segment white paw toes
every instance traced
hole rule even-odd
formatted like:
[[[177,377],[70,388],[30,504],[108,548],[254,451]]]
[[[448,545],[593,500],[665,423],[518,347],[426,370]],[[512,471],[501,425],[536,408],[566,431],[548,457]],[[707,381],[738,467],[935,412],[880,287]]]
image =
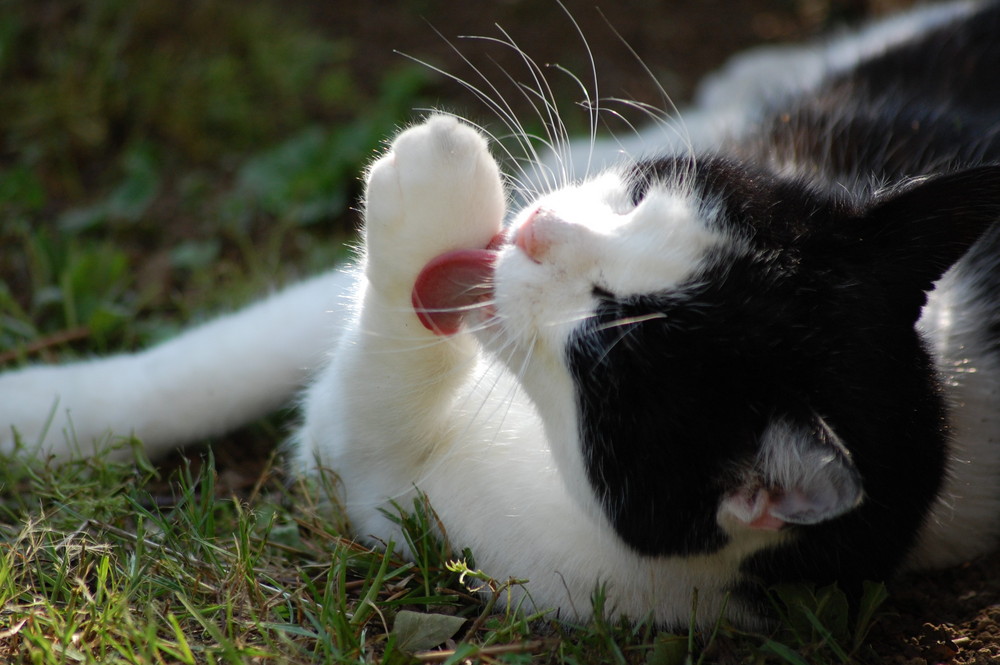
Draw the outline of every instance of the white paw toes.
[[[390,152],[373,165],[368,174],[366,201],[366,237],[369,279],[376,287],[399,290],[401,294],[408,294],[416,275],[430,259],[449,250],[485,247],[501,227],[505,207],[503,187],[498,167],[488,150],[486,140],[475,130],[451,117],[433,116],[425,122],[401,133],[393,143]]]

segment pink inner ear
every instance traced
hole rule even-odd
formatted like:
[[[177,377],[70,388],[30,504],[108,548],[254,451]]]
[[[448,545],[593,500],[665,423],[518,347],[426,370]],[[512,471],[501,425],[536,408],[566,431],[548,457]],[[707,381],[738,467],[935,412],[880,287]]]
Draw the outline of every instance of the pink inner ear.
[[[760,488],[753,490],[744,488],[727,496],[723,501],[723,508],[741,522],[754,529],[769,531],[779,531],[786,525],[786,521],[773,513],[781,502],[768,489]]]
[[[439,335],[452,335],[459,331],[464,317],[467,313],[492,295],[492,275],[498,252],[489,247],[488,249],[465,249],[448,252],[434,258],[425,266],[416,279],[411,296],[412,303],[419,319],[426,328]]]
[[[771,513],[769,508],[765,508],[765,510],[757,517],[748,523],[748,526],[756,529],[768,531],[777,531],[783,528],[787,523],[783,520],[775,516]]]

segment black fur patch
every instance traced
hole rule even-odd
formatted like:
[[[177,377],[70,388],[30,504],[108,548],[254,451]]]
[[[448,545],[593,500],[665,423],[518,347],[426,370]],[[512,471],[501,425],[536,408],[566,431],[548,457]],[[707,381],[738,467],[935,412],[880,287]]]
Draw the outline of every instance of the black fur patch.
[[[715,518],[720,501],[738,480],[735,471],[754,458],[763,432],[774,419],[796,422],[818,413],[847,446],[864,482],[865,500],[855,511],[821,524],[797,527],[786,545],[757,553],[744,563],[745,587],[795,580],[857,582],[890,574],[908,551],[941,485],[948,437],[947,411],[931,360],[914,326],[934,281],[974,245],[958,269],[975,272],[987,313],[983,333],[1000,342],[1000,231],[989,229],[1000,216],[1000,167],[988,165],[1000,159],[1000,5],[995,4],[839,75],[807,99],[788,100],[763,121],[761,138],[730,146],[733,158],[668,159],[640,164],[633,175],[632,197],[637,201],[663,187],[694,188],[723,211],[718,221],[739,242],[709,258],[702,272],[675,291],[621,299],[605,293],[593,319],[578,329],[566,352],[576,386],[582,446],[590,481],[617,533],[635,550],[652,556],[710,554],[728,543]]]

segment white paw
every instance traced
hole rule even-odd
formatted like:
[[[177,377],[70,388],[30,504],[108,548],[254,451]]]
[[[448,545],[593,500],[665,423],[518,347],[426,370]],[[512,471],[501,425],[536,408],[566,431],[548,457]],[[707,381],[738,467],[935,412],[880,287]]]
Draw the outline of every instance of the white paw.
[[[450,250],[484,248],[501,228],[505,206],[504,192],[498,167],[488,150],[486,140],[471,127],[447,116],[433,116],[426,121],[401,133],[392,144],[390,152],[375,163],[367,174],[366,215],[367,272],[370,283],[385,295],[408,300],[416,276],[430,259]]]

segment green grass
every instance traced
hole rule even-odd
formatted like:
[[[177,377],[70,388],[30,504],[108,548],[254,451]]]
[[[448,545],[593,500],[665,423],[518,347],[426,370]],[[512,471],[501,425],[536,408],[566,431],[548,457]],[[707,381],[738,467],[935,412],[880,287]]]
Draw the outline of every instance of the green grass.
[[[362,85],[349,65],[362,45],[324,36],[304,18],[270,3],[204,0],[179,13],[154,0],[8,0],[0,4],[0,141],[0,369],[28,362],[53,362],[150,344],[211,313],[246,301],[267,288],[328,267],[343,257],[360,170],[379,142],[420,107],[430,74],[403,61],[374,85]],[[771,635],[747,635],[722,624],[708,634],[665,633],[648,621],[607,620],[600,588],[594,594],[595,619],[580,627],[554,622],[547,613],[526,614],[512,602],[504,571],[478,571],[473,555],[438,538],[433,508],[419,501],[396,512],[407,539],[375,550],[353,542],[327,487],[287,488],[278,463],[264,464],[248,489],[228,490],[208,452],[165,466],[115,463],[94,458],[60,466],[3,458],[0,473],[0,661],[15,663],[194,663],[519,662],[688,664],[716,662],[847,663],[857,658],[882,596],[873,586],[855,624],[835,589],[777,590],[775,600],[783,625]],[[283,436],[279,418],[234,435],[274,445]],[[396,554],[405,543],[415,561]]]
[[[181,322],[244,302],[273,286],[326,268],[344,256],[343,241],[350,237],[353,220],[347,208],[358,192],[358,172],[382,139],[409,117],[429,74],[402,60],[375,85],[362,85],[350,64],[360,46],[347,39],[333,40],[308,27],[306,19],[262,1],[242,3],[204,0],[183,11],[157,1],[9,0],[0,3],[0,140],[5,149],[0,164],[0,361],[48,349],[58,353],[134,348],[172,334]]]
[[[420,499],[392,516],[402,525],[413,560],[400,558],[395,542],[373,550],[349,539],[328,487],[286,488],[279,469],[267,467],[253,490],[240,497],[219,491],[211,459],[197,471],[183,464],[166,485],[157,479],[158,470],[140,456],[137,464],[115,464],[90,458],[55,468],[42,464],[23,466],[6,459],[0,497],[0,658],[14,663],[251,663],[466,662],[646,663],[653,665],[712,663],[720,652],[737,653],[748,663],[853,663],[885,591],[873,586],[865,595],[865,610],[851,627],[844,595],[835,589],[787,588],[775,593],[784,622],[773,635],[744,634],[722,624],[709,634],[662,632],[650,623],[606,620],[601,590],[594,594],[595,619],[582,627],[556,623],[546,613],[524,614],[507,593],[522,580],[499,581],[475,568],[474,553],[454,551],[438,534],[433,509]],[[168,497],[156,492],[168,486]]]
[[[41,468],[12,481],[4,495],[0,553],[0,653],[9,662],[204,662],[243,663],[255,658],[278,662],[361,662],[378,657],[392,663],[405,659],[387,625],[401,607],[437,608],[454,615],[460,592],[447,587],[457,576],[446,571],[430,596],[419,580],[424,574],[413,562],[358,546],[331,529],[332,522],[313,503],[275,488],[277,484],[242,499],[217,496],[210,464],[198,475],[182,469],[172,483],[173,495],[167,503],[144,488],[154,472],[149,466],[113,466],[84,462],[57,470]]]

